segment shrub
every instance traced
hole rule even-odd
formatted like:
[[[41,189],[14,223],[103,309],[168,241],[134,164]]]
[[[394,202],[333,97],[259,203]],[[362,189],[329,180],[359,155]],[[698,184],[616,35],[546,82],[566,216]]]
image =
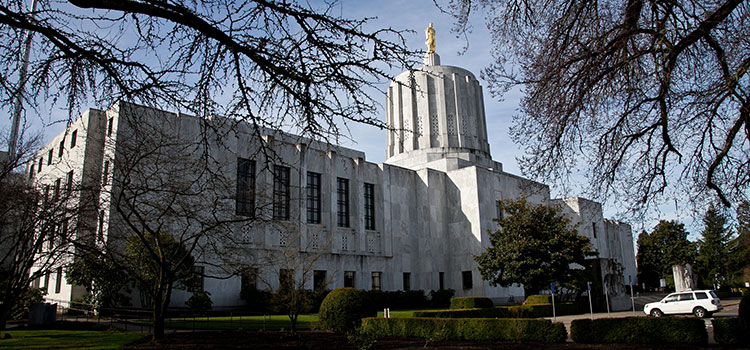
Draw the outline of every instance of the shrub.
[[[486,297],[461,297],[457,298],[450,298],[450,309],[461,309],[484,308],[490,308],[494,306],[492,300]]]
[[[527,297],[523,304],[526,305],[538,305],[551,304],[551,295],[532,295]]]
[[[350,331],[359,326],[362,318],[366,317],[375,316],[375,312],[365,292],[354,288],[340,288],[332,291],[327,295],[320,306],[319,319],[321,328],[329,330],[340,331]]]
[[[702,319],[690,318],[677,318],[673,317],[659,318],[630,317],[626,318],[611,318],[591,320],[587,319],[579,319],[571,322],[571,337],[575,343],[613,343],[636,344],[682,344],[703,345],[707,343],[708,337],[705,327],[705,323]]]
[[[459,319],[423,318],[367,318],[362,321],[363,330],[371,334],[376,334],[380,337],[419,337],[429,339],[456,340],[486,340],[509,341],[529,341],[551,343],[560,343],[566,341],[567,333],[562,323],[553,323],[549,320],[529,319],[495,319],[481,318]]]
[[[194,313],[199,314],[203,314],[210,310],[211,310],[213,303],[210,297],[210,293],[206,291],[194,291],[193,294],[186,302],[187,307]]]
[[[420,290],[406,291],[377,291],[371,290],[365,292],[370,299],[375,309],[391,308],[396,309],[405,309],[424,308],[429,307],[429,303],[425,295],[424,291]]]
[[[415,317],[459,318],[481,318],[485,317],[492,318],[527,318],[552,317],[552,305],[528,305],[506,306],[501,306],[490,308],[482,308],[430,311],[421,311],[413,313]],[[555,307],[556,315],[560,316],[564,315],[579,314],[585,311],[581,303],[556,303]]]
[[[452,289],[442,289],[440,290],[430,290],[430,307],[437,308],[445,308],[450,306],[451,300],[456,292]]]
[[[42,289],[38,288],[30,288],[26,290],[10,309],[10,315],[12,319],[24,319],[28,317],[30,307],[35,304],[42,303],[43,301],[43,293]]]
[[[750,345],[750,327],[748,327],[748,323],[744,322],[739,318],[717,318],[712,321],[714,332],[714,338],[718,344],[725,346],[746,346]]]

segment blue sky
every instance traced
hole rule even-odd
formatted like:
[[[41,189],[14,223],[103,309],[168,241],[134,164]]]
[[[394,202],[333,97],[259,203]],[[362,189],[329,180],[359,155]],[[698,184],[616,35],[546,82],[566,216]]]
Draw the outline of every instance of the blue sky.
[[[396,0],[374,1],[357,1],[343,0],[333,12],[351,18],[374,17],[364,29],[373,30],[381,28],[406,29],[415,31],[406,35],[407,45],[412,49],[424,49],[424,30],[431,21],[436,31],[436,52],[441,56],[441,64],[459,66],[473,72],[485,89],[485,106],[490,147],[493,158],[502,163],[505,171],[515,174],[522,175],[515,158],[523,153],[509,138],[508,131],[513,115],[517,113],[519,102],[520,92],[516,90],[504,96],[502,101],[489,95],[486,82],[480,77],[481,70],[491,62],[490,37],[482,14],[475,13],[472,18],[473,30],[467,38],[459,37],[449,31],[454,23],[452,17],[440,11],[431,0],[400,1]],[[345,146],[364,151],[368,161],[379,163],[384,161],[386,133],[371,126],[349,123],[352,141],[343,141]],[[42,111],[43,116],[28,116],[34,123],[36,130],[42,129],[46,141],[52,138],[64,128],[64,123],[67,113],[63,111]],[[635,235],[643,228],[650,230],[659,218],[672,219],[677,216],[673,204],[664,206],[661,213],[657,212],[643,223],[631,222]],[[605,216],[614,217],[618,210],[605,202]],[[0,130],[5,131],[9,129],[10,117],[0,119]],[[679,216],[685,218],[692,214],[683,209]],[[385,113],[381,106],[378,117],[384,119]],[[458,54],[468,42],[469,47],[463,54]],[[689,230],[697,234],[699,228],[689,226]],[[382,94],[376,100],[385,101],[385,96],[380,92],[372,92]],[[552,187],[552,196],[559,196],[558,192]],[[387,88],[387,83],[383,83],[383,89]],[[401,72],[393,71],[394,76]]]

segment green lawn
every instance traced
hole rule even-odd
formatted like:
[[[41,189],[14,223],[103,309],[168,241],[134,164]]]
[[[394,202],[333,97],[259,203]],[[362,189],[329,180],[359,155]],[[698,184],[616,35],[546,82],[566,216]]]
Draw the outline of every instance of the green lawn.
[[[444,309],[412,309],[410,310],[390,310],[390,317],[395,318],[414,317],[414,313],[420,311],[435,311],[446,310]],[[376,316],[382,318],[383,316],[383,311],[379,311]]]
[[[143,333],[104,331],[48,330],[10,330],[2,332],[3,337],[6,333],[11,335],[12,339],[0,339],[0,348],[5,349],[106,349],[118,349],[123,346],[149,336]]]
[[[169,329],[238,329],[240,328],[248,330],[273,330],[290,329],[290,322],[288,316],[284,315],[268,315],[266,316],[245,316],[221,317],[172,318],[165,321],[165,327]],[[305,314],[299,316],[297,324],[297,329],[309,329],[314,327],[318,321],[318,314]]]

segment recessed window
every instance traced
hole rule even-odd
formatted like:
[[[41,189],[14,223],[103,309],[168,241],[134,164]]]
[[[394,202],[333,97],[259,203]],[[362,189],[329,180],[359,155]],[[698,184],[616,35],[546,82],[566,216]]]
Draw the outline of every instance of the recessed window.
[[[102,179],[102,185],[105,186],[108,184],[109,171],[110,163],[109,161],[105,161],[104,164],[103,174]]]
[[[39,159],[38,168],[37,172],[41,172],[42,171],[43,161],[43,157]]]
[[[253,217],[255,209],[254,203],[255,195],[255,162],[251,160],[241,158],[237,158],[237,179],[236,202],[236,214],[239,215]]]
[[[501,201],[496,201],[496,218],[497,220],[501,220],[503,218],[502,203]]]
[[[241,276],[241,289],[246,291],[257,290],[257,280],[258,270],[255,268],[247,268],[242,271]]]
[[[439,272],[439,289],[441,290],[445,289],[444,286],[444,272]]]
[[[64,145],[65,141],[64,139],[60,141],[59,146],[58,153],[58,157],[62,157],[62,156],[64,152]]]
[[[53,199],[56,200],[58,199],[60,195],[61,183],[61,179],[57,178],[59,179],[56,179],[54,187],[54,195]]]
[[[74,175],[73,170],[72,170],[68,172],[67,177],[67,182],[66,187],[68,194],[69,195],[70,195],[73,189],[73,181]]]
[[[337,227],[350,227],[349,214],[349,180],[344,178],[337,178]]]
[[[364,185],[364,203],[365,225],[365,230],[375,230],[375,205],[374,201],[375,199],[374,188],[374,184],[366,183]]]
[[[314,290],[317,291],[325,290],[327,285],[326,276],[327,278],[327,272],[324,270],[314,270],[313,279],[314,284],[313,285]]]
[[[403,289],[404,291],[408,291],[411,290],[411,274],[408,272],[404,272],[403,275]]]
[[[463,271],[462,274],[462,283],[463,289],[472,289],[473,287],[472,272],[470,271]]]
[[[74,130],[71,135],[70,146],[70,148],[72,148],[76,146],[77,138],[77,130]]]
[[[290,169],[287,167],[275,165],[274,170],[273,205],[273,216],[274,220],[288,220],[290,215],[290,178],[289,180]]]
[[[344,287],[350,288],[354,288],[355,286],[355,271],[345,271],[344,274]]]
[[[59,293],[61,292],[62,282],[63,273],[63,269],[62,267],[58,267],[56,273],[56,280],[55,293]]]
[[[45,273],[44,277],[43,284],[41,287],[44,293],[47,293],[48,291],[50,276],[49,277],[49,272],[47,273]]]
[[[293,290],[294,286],[294,271],[289,269],[280,269],[279,274],[279,286],[280,290],[285,291]]]
[[[48,153],[47,165],[51,165],[52,161],[53,153],[53,149],[50,149]]]
[[[380,291],[381,289],[381,277],[382,273],[380,272],[372,272],[371,276],[372,278],[372,287],[371,289],[375,291]]]
[[[306,190],[307,198],[307,223],[312,224],[320,224],[321,220],[321,176],[319,173],[311,172],[307,172],[307,186]]]
[[[597,238],[596,222],[592,222],[592,226],[593,238]]]
[[[107,135],[108,137],[112,135],[113,127],[113,118],[109,118],[107,128]]]

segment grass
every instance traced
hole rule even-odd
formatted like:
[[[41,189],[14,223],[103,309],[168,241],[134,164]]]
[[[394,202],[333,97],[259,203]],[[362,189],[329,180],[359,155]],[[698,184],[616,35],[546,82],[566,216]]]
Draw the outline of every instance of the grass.
[[[118,349],[126,345],[142,339],[149,335],[142,333],[107,331],[75,330],[10,330],[2,332],[2,335],[8,334],[13,338],[0,340],[0,348],[5,349],[85,349],[89,350],[112,349]]]
[[[389,315],[393,318],[397,318],[414,317],[414,313],[420,311],[435,311],[446,310],[444,309],[412,309],[408,310],[391,310]],[[379,311],[377,314],[377,317],[382,318],[383,316],[383,311]]]
[[[272,330],[291,329],[291,324],[287,315],[267,315],[265,316],[245,316],[223,317],[206,317],[184,318],[173,318],[165,321],[165,327],[169,329],[200,329],[217,330],[234,329],[257,330]],[[318,314],[304,314],[299,316],[297,323],[297,330],[311,329],[315,327],[318,321]]]

